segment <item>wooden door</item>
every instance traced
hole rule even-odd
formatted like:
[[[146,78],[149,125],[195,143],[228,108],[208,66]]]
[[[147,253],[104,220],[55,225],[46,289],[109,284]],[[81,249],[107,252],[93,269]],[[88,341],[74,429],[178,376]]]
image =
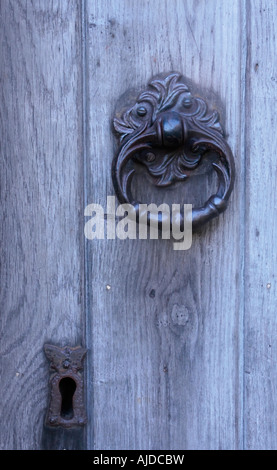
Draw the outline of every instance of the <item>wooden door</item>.
[[[38,0],[3,0],[0,5],[1,65],[1,193],[2,197],[1,250],[1,449],[185,449],[276,449],[277,324],[275,304],[277,235],[275,193],[276,102],[277,98],[276,33],[277,3],[273,0],[121,0]],[[217,99],[229,144],[235,156],[236,184],[227,211],[194,236],[191,249],[180,252],[173,251],[171,240],[87,240],[84,236],[84,208],[91,203],[106,205],[106,197],[114,194],[110,167],[117,146],[111,130],[111,121],[117,100],[128,88],[142,88],[154,74],[171,70],[179,71]],[[85,370],[87,425],[81,428],[48,430],[44,425],[49,395],[49,366],[43,350],[44,343],[73,346],[82,345],[88,349]],[[209,190],[208,183],[202,181],[195,194]]]

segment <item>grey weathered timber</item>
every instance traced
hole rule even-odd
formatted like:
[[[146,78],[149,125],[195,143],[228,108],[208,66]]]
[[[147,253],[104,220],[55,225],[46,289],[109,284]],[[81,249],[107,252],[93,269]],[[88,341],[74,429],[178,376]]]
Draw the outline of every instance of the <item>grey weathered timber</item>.
[[[66,446],[69,436],[64,437],[58,432],[50,433],[41,444],[48,390],[48,364],[43,352],[43,344],[47,342],[74,346],[82,342],[83,292],[83,197],[81,85],[81,18],[79,2],[72,0],[35,1],[5,0],[0,4],[1,82],[1,169],[1,332],[1,413],[0,440],[2,449],[39,449],[43,447],[58,448]],[[70,444],[73,448],[80,447],[80,432]]]
[[[0,5],[0,74],[1,90],[0,123],[1,239],[0,296],[1,337],[0,350],[1,398],[0,415],[0,449],[158,449],[277,449],[276,392],[277,388],[276,252],[276,122],[277,91],[276,38],[277,5],[275,0],[27,0],[1,0]],[[111,175],[111,163],[117,147],[112,131],[112,119],[118,98],[129,88],[142,88],[153,75],[174,70],[183,73],[204,98],[220,111],[228,142],[235,156],[237,178],[227,211],[194,235],[191,250],[175,252],[170,240],[84,240],[84,207],[92,202],[106,205],[106,197],[114,194]],[[84,429],[52,429],[44,425],[49,393],[49,365],[43,351],[44,343],[74,346],[79,344],[88,348],[85,371],[88,424]],[[145,202],[183,202],[202,204],[213,191],[216,181],[212,175],[200,175],[174,188],[157,190],[140,174],[134,183],[134,194]]]
[[[90,369],[88,400],[89,407],[88,448],[104,449],[234,449],[240,447],[242,394],[240,346],[242,314],[240,296],[241,274],[240,213],[243,182],[239,176],[227,213],[194,236],[192,248],[186,252],[173,252],[172,242],[164,240],[100,240],[87,242],[88,309],[87,314],[87,344],[93,359]],[[105,1],[97,2],[88,0],[87,5],[88,35],[87,40],[87,85],[88,129],[86,174],[87,194],[86,203],[106,203],[106,196],[114,194],[110,173],[115,146],[111,130],[111,121],[116,101],[128,88],[145,86],[149,78],[156,73],[172,70],[179,71],[206,89],[215,91],[226,108],[225,123],[229,143],[237,159],[237,174],[241,175],[241,99],[243,83],[241,79],[242,2],[202,1]]]
[[[276,166],[276,153],[277,141],[276,132],[277,120],[276,116],[277,98],[277,66],[275,58],[277,43],[277,4],[273,1],[258,0],[254,2],[248,2],[248,47],[246,113],[246,186],[247,208],[245,220],[246,230],[245,257],[245,383],[245,448],[277,450],[277,421],[276,417],[277,395],[277,333],[276,298],[277,279],[276,270],[277,259],[276,184],[277,173]]]

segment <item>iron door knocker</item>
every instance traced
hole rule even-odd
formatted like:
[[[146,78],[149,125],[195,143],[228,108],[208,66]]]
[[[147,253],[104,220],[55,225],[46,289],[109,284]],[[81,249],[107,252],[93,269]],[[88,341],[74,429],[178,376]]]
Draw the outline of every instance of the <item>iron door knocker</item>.
[[[189,178],[193,170],[197,168],[206,156],[213,152],[217,158],[211,165],[218,175],[218,185],[217,192],[210,197],[202,207],[192,208],[192,228],[196,229],[221,213],[225,210],[234,185],[235,170],[233,154],[224,137],[224,132],[219,120],[219,115],[217,111],[208,109],[207,103],[201,98],[192,95],[184,77],[178,73],[172,72],[152,79],[145,90],[138,95],[129,97],[127,101],[116,114],[113,120],[114,128],[120,140],[121,145],[113,161],[112,170],[113,185],[120,204],[128,203],[134,205],[138,218],[139,202],[133,198],[131,184],[135,171],[134,162],[140,163],[146,167],[154,185],[164,187]],[[180,219],[180,228],[184,226],[184,219]],[[148,224],[151,220],[151,214],[148,214]]]

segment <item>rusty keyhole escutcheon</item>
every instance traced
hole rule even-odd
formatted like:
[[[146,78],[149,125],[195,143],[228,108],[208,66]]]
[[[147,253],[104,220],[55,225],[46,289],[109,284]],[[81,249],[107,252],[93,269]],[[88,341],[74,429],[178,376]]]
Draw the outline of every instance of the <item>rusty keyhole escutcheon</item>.
[[[45,353],[50,363],[50,400],[46,418],[46,425],[53,427],[60,426],[66,428],[85,425],[87,421],[84,403],[83,362],[87,350],[80,346],[73,348],[66,346],[62,348],[54,345],[46,344],[44,346]]]

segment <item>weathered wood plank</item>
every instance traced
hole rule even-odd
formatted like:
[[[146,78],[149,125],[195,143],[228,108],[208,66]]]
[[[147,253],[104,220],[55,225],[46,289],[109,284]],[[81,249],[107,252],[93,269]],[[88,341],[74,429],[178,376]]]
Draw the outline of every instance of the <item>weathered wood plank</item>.
[[[238,178],[229,209],[224,216],[210,224],[201,234],[194,236],[192,248],[186,252],[173,252],[171,241],[159,240],[138,241],[101,240],[88,242],[88,298],[90,302],[87,329],[88,345],[92,352],[93,368],[88,399],[91,404],[88,439],[90,447],[98,449],[232,449],[240,447],[241,414],[240,353],[241,341],[240,332],[241,318],[239,286],[241,282],[240,259],[240,200],[244,187]],[[114,144],[110,123],[116,101],[128,88],[144,86],[153,74],[176,69],[200,85],[218,93],[226,108],[226,127],[229,142],[236,156],[241,154],[241,135],[241,2],[201,1],[105,1],[97,2],[88,0],[88,88],[89,130],[87,173],[88,190],[86,203],[100,203],[105,206],[106,196],[114,194],[110,173]],[[236,165],[240,175],[239,159]]]
[[[247,209],[246,214],[245,290],[245,448],[250,449],[275,450],[277,446],[277,374],[276,370],[277,342],[276,292],[277,286],[276,266],[277,260],[276,181],[277,176],[275,151],[277,144],[276,130],[277,122],[276,114],[277,96],[276,90],[277,78],[276,50],[277,44],[277,5],[276,1],[256,0],[248,3],[248,62],[246,138]]]
[[[0,3],[1,83],[1,170],[1,286],[1,449],[37,449],[41,447],[41,439],[48,392],[48,364],[43,352],[44,342],[74,345],[82,341],[83,250],[82,245],[83,235],[82,216],[83,171],[82,167],[81,58],[80,3],[73,0],[32,1],[6,0]],[[55,440],[58,447],[63,444]]]

